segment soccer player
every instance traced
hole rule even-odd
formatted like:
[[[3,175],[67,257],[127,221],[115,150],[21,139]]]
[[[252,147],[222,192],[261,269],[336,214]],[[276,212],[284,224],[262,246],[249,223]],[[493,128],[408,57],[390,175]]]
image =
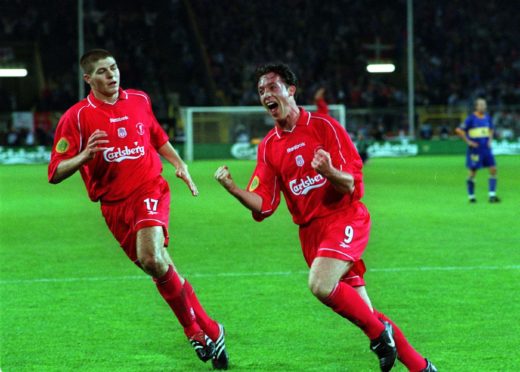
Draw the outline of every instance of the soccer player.
[[[328,115],[329,115],[329,110],[328,105],[325,99],[325,93],[326,89],[324,87],[320,87],[315,93],[314,97],[314,101],[317,108],[317,113]]]
[[[112,53],[102,49],[94,49],[84,54],[80,61],[84,79],[92,89],[87,97],[70,108],[61,118],[58,125],[48,171],[49,183],[58,184],[79,170],[91,200],[100,203],[102,214],[110,230],[129,258],[146,273],[152,277],[160,294],[172,309],[199,358],[205,362],[211,358],[214,369],[228,369],[228,358],[225,348],[224,327],[208,316],[199,302],[189,282],[178,273],[167,250],[170,197],[169,185],[161,175],[162,165],[159,155],[165,158],[176,170],[176,175],[186,183],[194,197],[199,194],[186,165],[171,145],[167,135],[157,121],[153,113],[150,98],[142,91],[120,88],[120,73]]]
[[[497,172],[495,159],[492,152],[492,144],[494,127],[490,115],[486,114],[487,106],[486,100],[482,98],[475,99],[475,111],[470,115],[466,119],[455,131],[468,145],[466,157],[466,166],[469,170],[469,176],[467,180],[467,190],[470,203],[476,203],[475,190],[475,178],[477,170],[483,167],[488,167],[490,175],[488,184],[489,194],[489,203],[496,203],[500,201],[496,194],[497,180],[496,176]]]
[[[295,223],[299,225],[299,235],[304,257],[310,268],[308,284],[311,291],[321,302],[360,328],[370,340],[370,349],[376,353],[382,371],[388,371],[393,367],[397,356],[412,371],[436,371],[435,367],[410,345],[398,327],[387,317],[373,308],[365,287],[363,276],[365,269],[361,256],[367,244],[370,230],[370,215],[361,201],[364,191],[362,175],[362,163],[346,131],[330,116],[307,112],[296,104],[297,78],[288,66],[283,64],[268,64],[258,68],[256,72],[258,93],[261,102],[276,124],[259,145],[257,165],[246,189],[242,189],[234,182],[227,166],[220,166],[215,173],[216,180],[232,195],[251,211],[254,219],[260,222],[274,213],[280,202],[280,192],[282,192]]]

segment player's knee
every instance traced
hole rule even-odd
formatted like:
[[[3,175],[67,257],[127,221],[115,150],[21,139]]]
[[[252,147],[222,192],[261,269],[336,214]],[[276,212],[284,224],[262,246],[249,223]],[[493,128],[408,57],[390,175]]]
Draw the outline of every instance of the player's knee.
[[[329,296],[333,289],[335,283],[330,283],[329,281],[324,279],[317,275],[310,275],[308,284],[311,292],[314,296],[321,300],[325,300]]]
[[[149,253],[143,254],[140,258],[139,256],[139,261],[144,270],[151,275],[155,277],[160,277],[165,272],[167,268],[167,264],[164,259],[161,255],[154,252],[155,253]]]

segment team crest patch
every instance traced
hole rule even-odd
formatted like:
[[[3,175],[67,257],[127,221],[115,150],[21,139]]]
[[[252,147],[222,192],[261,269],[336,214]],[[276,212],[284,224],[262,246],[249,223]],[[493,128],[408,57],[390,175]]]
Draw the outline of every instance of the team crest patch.
[[[136,126],[138,134],[142,136],[143,134],[144,136],[144,124],[142,123],[138,123]]]
[[[128,135],[127,134],[126,128],[122,127],[120,128],[118,128],[118,137],[120,138],[124,138]]]
[[[257,175],[253,179],[249,188],[250,193],[251,192],[258,188],[259,184],[260,186],[260,181]]]
[[[65,153],[69,148],[69,144],[68,140],[64,137],[62,137],[58,142],[56,145],[56,152],[61,153]]]
[[[303,166],[305,162],[303,156],[301,155],[297,155],[295,159],[297,166],[301,167]]]

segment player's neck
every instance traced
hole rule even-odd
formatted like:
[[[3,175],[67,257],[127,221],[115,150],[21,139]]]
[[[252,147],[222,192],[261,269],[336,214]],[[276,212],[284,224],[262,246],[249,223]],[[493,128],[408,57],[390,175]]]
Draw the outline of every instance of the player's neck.
[[[119,95],[119,91],[114,94],[115,95],[109,96],[105,95],[102,93],[98,91],[94,90],[92,90],[93,94],[96,98],[97,99],[103,102],[109,103],[110,104],[114,104],[118,99]]]
[[[282,130],[287,131],[292,131],[293,129],[296,125],[300,116],[300,111],[297,105],[291,105],[290,108],[289,114],[284,118],[286,119],[277,120],[276,123],[278,127]]]

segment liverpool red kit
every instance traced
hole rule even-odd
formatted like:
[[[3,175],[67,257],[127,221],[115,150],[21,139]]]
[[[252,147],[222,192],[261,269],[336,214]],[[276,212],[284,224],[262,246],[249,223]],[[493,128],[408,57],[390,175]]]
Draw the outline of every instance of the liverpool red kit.
[[[346,276],[350,285],[364,285],[362,278],[365,269],[360,258],[368,242],[370,227],[370,217],[366,208],[360,200],[364,193],[362,174],[362,162],[353,143],[344,128],[330,116],[306,112],[300,107],[300,116],[295,127],[289,132],[276,127],[271,130],[259,146],[257,165],[248,186],[248,190],[256,193],[262,197],[262,213],[253,213],[253,217],[259,221],[273,214],[280,202],[280,193],[283,193],[294,222],[300,226],[300,238],[304,255],[309,266],[316,257],[328,257],[354,262],[353,271]],[[333,166],[338,169],[350,173],[354,178],[354,192],[350,195],[339,192],[328,180],[313,169],[311,163],[315,153],[320,148],[330,153]]]
[[[72,107],[62,116],[55,133],[55,141],[48,170],[49,181],[53,176],[59,163],[63,160],[74,157],[82,151],[93,132],[98,129],[106,132],[109,143],[105,145],[108,149],[96,155],[96,157],[80,168],[81,175],[86,185],[91,201],[112,202],[123,200],[141,185],[159,176],[162,170],[162,165],[157,150],[168,141],[168,137],[153,115],[150,98],[143,92],[135,90],[120,90],[118,100],[113,104],[100,101],[92,94]]]
[[[152,226],[163,226],[166,246],[168,242],[168,232],[170,195],[168,184],[160,175],[162,171],[162,164],[157,150],[168,141],[168,137],[153,115],[150,98],[142,91],[120,89],[118,99],[113,105],[96,99],[92,93],[86,98],[69,109],[62,117],[56,130],[55,141],[48,170],[48,176],[51,180],[60,162],[78,155],[85,147],[89,137],[98,129],[107,132],[107,149],[99,153],[91,160],[79,169],[91,200],[101,202],[102,213],[110,230],[132,261],[136,261],[136,233],[140,228]]]

